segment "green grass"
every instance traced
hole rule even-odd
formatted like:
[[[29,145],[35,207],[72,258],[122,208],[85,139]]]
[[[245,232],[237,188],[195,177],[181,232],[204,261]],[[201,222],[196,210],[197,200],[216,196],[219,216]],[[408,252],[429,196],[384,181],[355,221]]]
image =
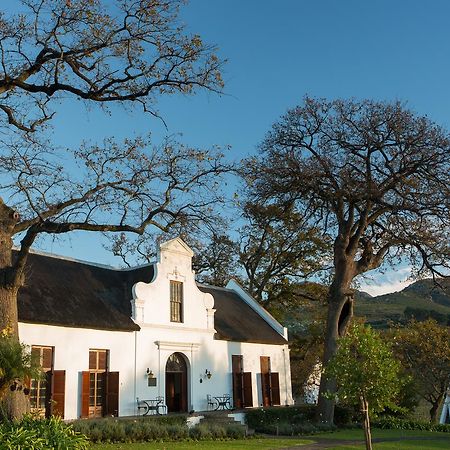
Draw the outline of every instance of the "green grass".
[[[450,433],[440,432],[435,432],[416,430],[396,430],[372,429],[372,438],[378,438],[397,439],[416,437],[423,437],[430,438],[434,437],[443,438],[447,438],[450,442]],[[343,429],[332,433],[324,433],[315,435],[311,438],[313,439],[317,437],[321,439],[352,440],[364,440],[364,433],[362,429],[355,429],[347,430]]]
[[[432,440],[434,441],[427,440],[419,441],[421,440],[414,441],[408,440],[406,441],[373,443],[374,450],[407,450],[411,449],[424,450],[447,449],[449,448],[449,442],[444,440]],[[360,445],[342,445],[335,447],[330,447],[326,450],[355,450],[366,449],[365,444]]]
[[[364,441],[364,435],[362,430],[354,430],[341,430],[336,432],[319,434],[306,439],[288,438],[257,438],[244,440],[214,441],[191,441],[156,443],[122,444],[98,444],[92,446],[92,450],[190,450],[258,450],[281,449],[291,447],[298,447],[315,442],[315,438],[340,441]],[[424,431],[386,430],[373,429],[372,434],[373,438],[388,439],[399,439],[392,442],[374,442],[374,450],[403,450],[412,449],[423,450],[446,449],[450,448],[450,434]],[[346,450],[365,449],[365,445],[343,444],[328,449]],[[410,440],[414,437],[418,440]]]
[[[253,438],[255,439],[220,441],[190,441],[180,442],[125,444],[99,444],[91,446],[92,450],[173,450],[189,450],[193,449],[198,450],[261,450],[280,449],[290,447],[303,445],[315,442],[311,439],[291,439]]]
[[[372,429],[372,438],[389,439],[399,439],[398,441],[390,442],[375,442],[373,446],[375,450],[403,450],[414,449],[421,450],[448,449],[450,446],[450,437],[449,433],[428,432],[429,431],[384,430]],[[333,433],[316,435],[319,439],[340,440],[344,441],[351,440],[357,440],[364,441],[364,435],[362,430],[341,430]],[[329,448],[329,450],[348,450],[365,449],[365,444],[359,445],[339,445],[335,447]],[[422,438],[428,438],[423,440],[411,440],[408,438]]]

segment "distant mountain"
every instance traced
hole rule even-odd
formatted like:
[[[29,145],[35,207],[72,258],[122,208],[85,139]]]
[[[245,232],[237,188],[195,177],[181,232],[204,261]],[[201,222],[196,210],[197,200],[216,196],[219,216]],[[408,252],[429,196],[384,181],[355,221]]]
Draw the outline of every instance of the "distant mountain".
[[[358,289],[355,293],[355,297],[357,300],[362,299],[369,299],[374,297],[370,294],[364,291],[360,291]]]
[[[421,320],[427,317],[432,317],[442,323],[446,323],[450,325],[450,279],[443,279],[439,280],[439,285],[435,284],[432,279],[424,279],[413,283],[401,291],[374,297],[366,293],[357,291],[356,296],[355,315],[366,317],[368,322],[377,327],[386,327],[390,321],[397,322],[404,322],[413,317]]]

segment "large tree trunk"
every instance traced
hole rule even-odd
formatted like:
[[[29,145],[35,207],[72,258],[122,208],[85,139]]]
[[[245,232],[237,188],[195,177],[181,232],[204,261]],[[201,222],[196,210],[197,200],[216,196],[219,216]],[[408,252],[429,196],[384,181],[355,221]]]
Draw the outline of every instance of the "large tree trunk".
[[[0,330],[5,330],[6,334],[11,334],[18,337],[18,321],[17,298],[17,290],[7,286],[6,287],[3,278],[0,284]]]
[[[18,325],[18,319],[17,296],[21,281],[21,277],[16,278],[12,260],[12,248],[13,244],[12,237],[14,226],[18,219],[17,213],[6,205],[0,200],[0,332],[14,336],[19,340]],[[28,402],[22,391],[16,391],[12,392],[8,389],[4,400],[5,413],[10,418],[21,418],[26,411]]]
[[[350,285],[353,279],[353,268],[352,261],[350,259],[343,261],[337,266],[334,278],[329,290],[328,299],[328,311],[325,335],[324,352],[322,362],[324,370],[329,361],[336,353],[338,346],[338,341],[339,337],[344,335],[353,315],[353,293],[350,289]],[[319,423],[324,423],[332,425],[334,421],[334,409],[335,401],[333,397],[336,391],[336,380],[327,377],[325,372],[321,378],[318,403],[316,414],[316,421]]]
[[[4,229],[5,219],[1,220],[1,215],[2,211],[0,207],[0,225],[4,225],[0,231],[0,313],[0,330],[18,337],[18,322],[17,299],[18,286],[15,286],[12,264],[12,245],[13,245],[11,233]]]
[[[434,402],[432,402],[432,406],[429,411],[430,417],[430,422],[433,423],[437,423],[438,421],[438,410],[439,412],[441,406],[444,399],[444,395],[442,395]]]

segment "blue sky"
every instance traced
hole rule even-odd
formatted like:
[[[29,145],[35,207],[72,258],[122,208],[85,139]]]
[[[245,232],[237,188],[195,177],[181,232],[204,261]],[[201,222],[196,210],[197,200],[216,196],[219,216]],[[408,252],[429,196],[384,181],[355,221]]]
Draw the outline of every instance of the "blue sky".
[[[182,133],[184,142],[200,147],[231,145],[230,158],[239,159],[252,153],[274,121],[289,108],[301,102],[304,95],[332,98],[370,98],[378,100],[400,100],[419,113],[450,129],[450,2],[446,0],[371,0],[271,0],[192,0],[181,10],[181,18],[191,32],[200,34],[204,41],[218,45],[220,56],[229,60],[224,68],[225,92],[220,96],[205,92],[192,97],[175,96],[161,99],[158,107],[168,126],[167,131],[159,121],[137,112],[129,113],[115,107],[109,117],[94,109],[89,111],[77,101],[68,101],[59,111],[55,121],[55,140],[62,145],[75,145],[83,139],[97,140],[112,134],[118,137],[152,131],[157,140],[165,134]],[[64,242],[47,243],[45,250],[102,263],[119,264],[109,253],[102,249],[97,236],[73,235]],[[405,278],[404,267],[376,279],[372,293],[399,288],[399,282]]]

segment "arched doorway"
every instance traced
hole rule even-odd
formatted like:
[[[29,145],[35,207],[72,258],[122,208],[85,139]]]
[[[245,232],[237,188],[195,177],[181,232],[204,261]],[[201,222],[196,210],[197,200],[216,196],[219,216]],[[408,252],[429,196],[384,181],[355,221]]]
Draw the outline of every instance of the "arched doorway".
[[[166,365],[166,404],[169,412],[187,412],[187,365],[184,356],[180,353],[174,353],[168,357]]]

